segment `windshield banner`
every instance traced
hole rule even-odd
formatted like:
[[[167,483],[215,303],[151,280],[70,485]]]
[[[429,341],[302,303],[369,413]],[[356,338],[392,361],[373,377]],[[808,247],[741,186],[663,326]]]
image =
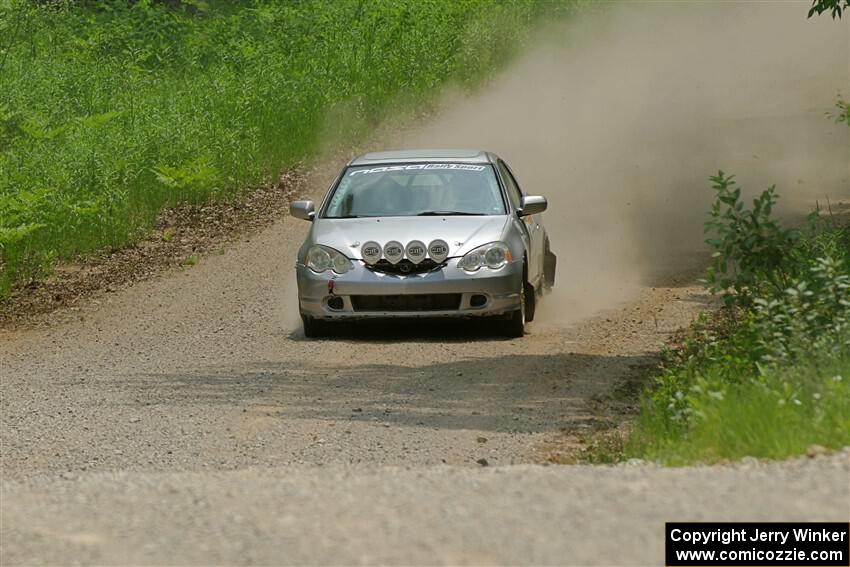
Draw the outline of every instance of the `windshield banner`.
[[[467,164],[441,163],[430,163],[428,164],[413,164],[393,166],[385,166],[362,170],[356,170],[349,173],[349,177],[361,174],[368,174],[381,173],[395,171],[422,170],[456,170],[479,171],[483,171],[486,166]]]

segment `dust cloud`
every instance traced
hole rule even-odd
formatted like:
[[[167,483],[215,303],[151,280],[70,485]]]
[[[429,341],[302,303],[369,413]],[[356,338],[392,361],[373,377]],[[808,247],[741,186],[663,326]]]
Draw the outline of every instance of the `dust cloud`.
[[[526,192],[548,196],[550,207],[544,218],[559,260],[558,283],[541,319],[547,324],[566,324],[630,299],[640,286],[674,284],[673,276],[704,262],[702,226],[712,194],[707,178],[719,169],[734,173],[750,196],[775,183],[786,213],[807,211],[817,200],[850,198],[850,133],[847,126],[826,119],[839,91],[850,96],[850,26],[827,16],[806,20],[809,1],[762,3],[705,3],[659,2],[615,5],[542,32],[540,42],[473,97],[448,97],[434,122],[404,133],[393,144],[403,147],[471,147],[495,150],[511,164]]]

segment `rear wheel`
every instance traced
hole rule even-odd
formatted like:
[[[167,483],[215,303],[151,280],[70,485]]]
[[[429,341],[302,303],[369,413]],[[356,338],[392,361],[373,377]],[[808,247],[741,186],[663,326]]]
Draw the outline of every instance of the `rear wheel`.
[[[551,290],[555,284],[556,264],[557,258],[555,254],[551,252],[548,238],[546,239],[544,251],[544,290],[547,291]]]

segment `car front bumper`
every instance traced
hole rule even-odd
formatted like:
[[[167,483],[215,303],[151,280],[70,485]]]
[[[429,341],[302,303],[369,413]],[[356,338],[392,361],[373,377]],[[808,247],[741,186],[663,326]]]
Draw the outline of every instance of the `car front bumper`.
[[[353,261],[354,267],[346,274],[338,275],[329,271],[319,275],[300,263],[296,267],[300,311],[302,316],[321,319],[394,318],[468,317],[497,316],[520,309],[522,277],[522,261],[515,261],[496,271],[483,268],[474,273],[466,273],[456,266],[460,258],[451,258],[441,270],[403,276],[372,271],[360,261]],[[436,296],[449,297],[443,294],[457,294],[457,302],[448,309],[444,301],[430,302]],[[421,304],[415,310],[405,309],[415,302],[406,300],[424,299],[430,305],[424,309]],[[388,301],[394,298],[402,301]],[[370,305],[364,308],[364,302]]]

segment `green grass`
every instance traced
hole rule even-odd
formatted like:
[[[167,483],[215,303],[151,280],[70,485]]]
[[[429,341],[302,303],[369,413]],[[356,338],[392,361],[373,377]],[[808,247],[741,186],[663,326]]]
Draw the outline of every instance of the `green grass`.
[[[692,392],[695,413],[686,425],[669,421],[663,402],[646,397],[640,419],[625,448],[625,455],[676,465],[697,462],[708,463],[740,459],[745,456],[760,458],[780,459],[803,454],[813,445],[836,449],[850,444],[850,358],[821,361],[819,365],[797,365],[762,376],[741,377],[740,383],[724,386],[724,381],[710,370],[703,376],[702,385],[711,389],[701,392]]]
[[[274,178],[279,172],[311,158],[328,145],[358,141],[401,104],[417,106],[427,102],[450,80],[468,88],[480,84],[522,47],[539,17],[565,14],[575,2],[538,0],[429,0],[175,1],[33,2],[29,0],[0,0],[0,241],[0,299],[14,287],[45,276],[57,260],[100,248],[126,246],[148,228],[162,208],[183,202],[198,203],[219,199]]]

